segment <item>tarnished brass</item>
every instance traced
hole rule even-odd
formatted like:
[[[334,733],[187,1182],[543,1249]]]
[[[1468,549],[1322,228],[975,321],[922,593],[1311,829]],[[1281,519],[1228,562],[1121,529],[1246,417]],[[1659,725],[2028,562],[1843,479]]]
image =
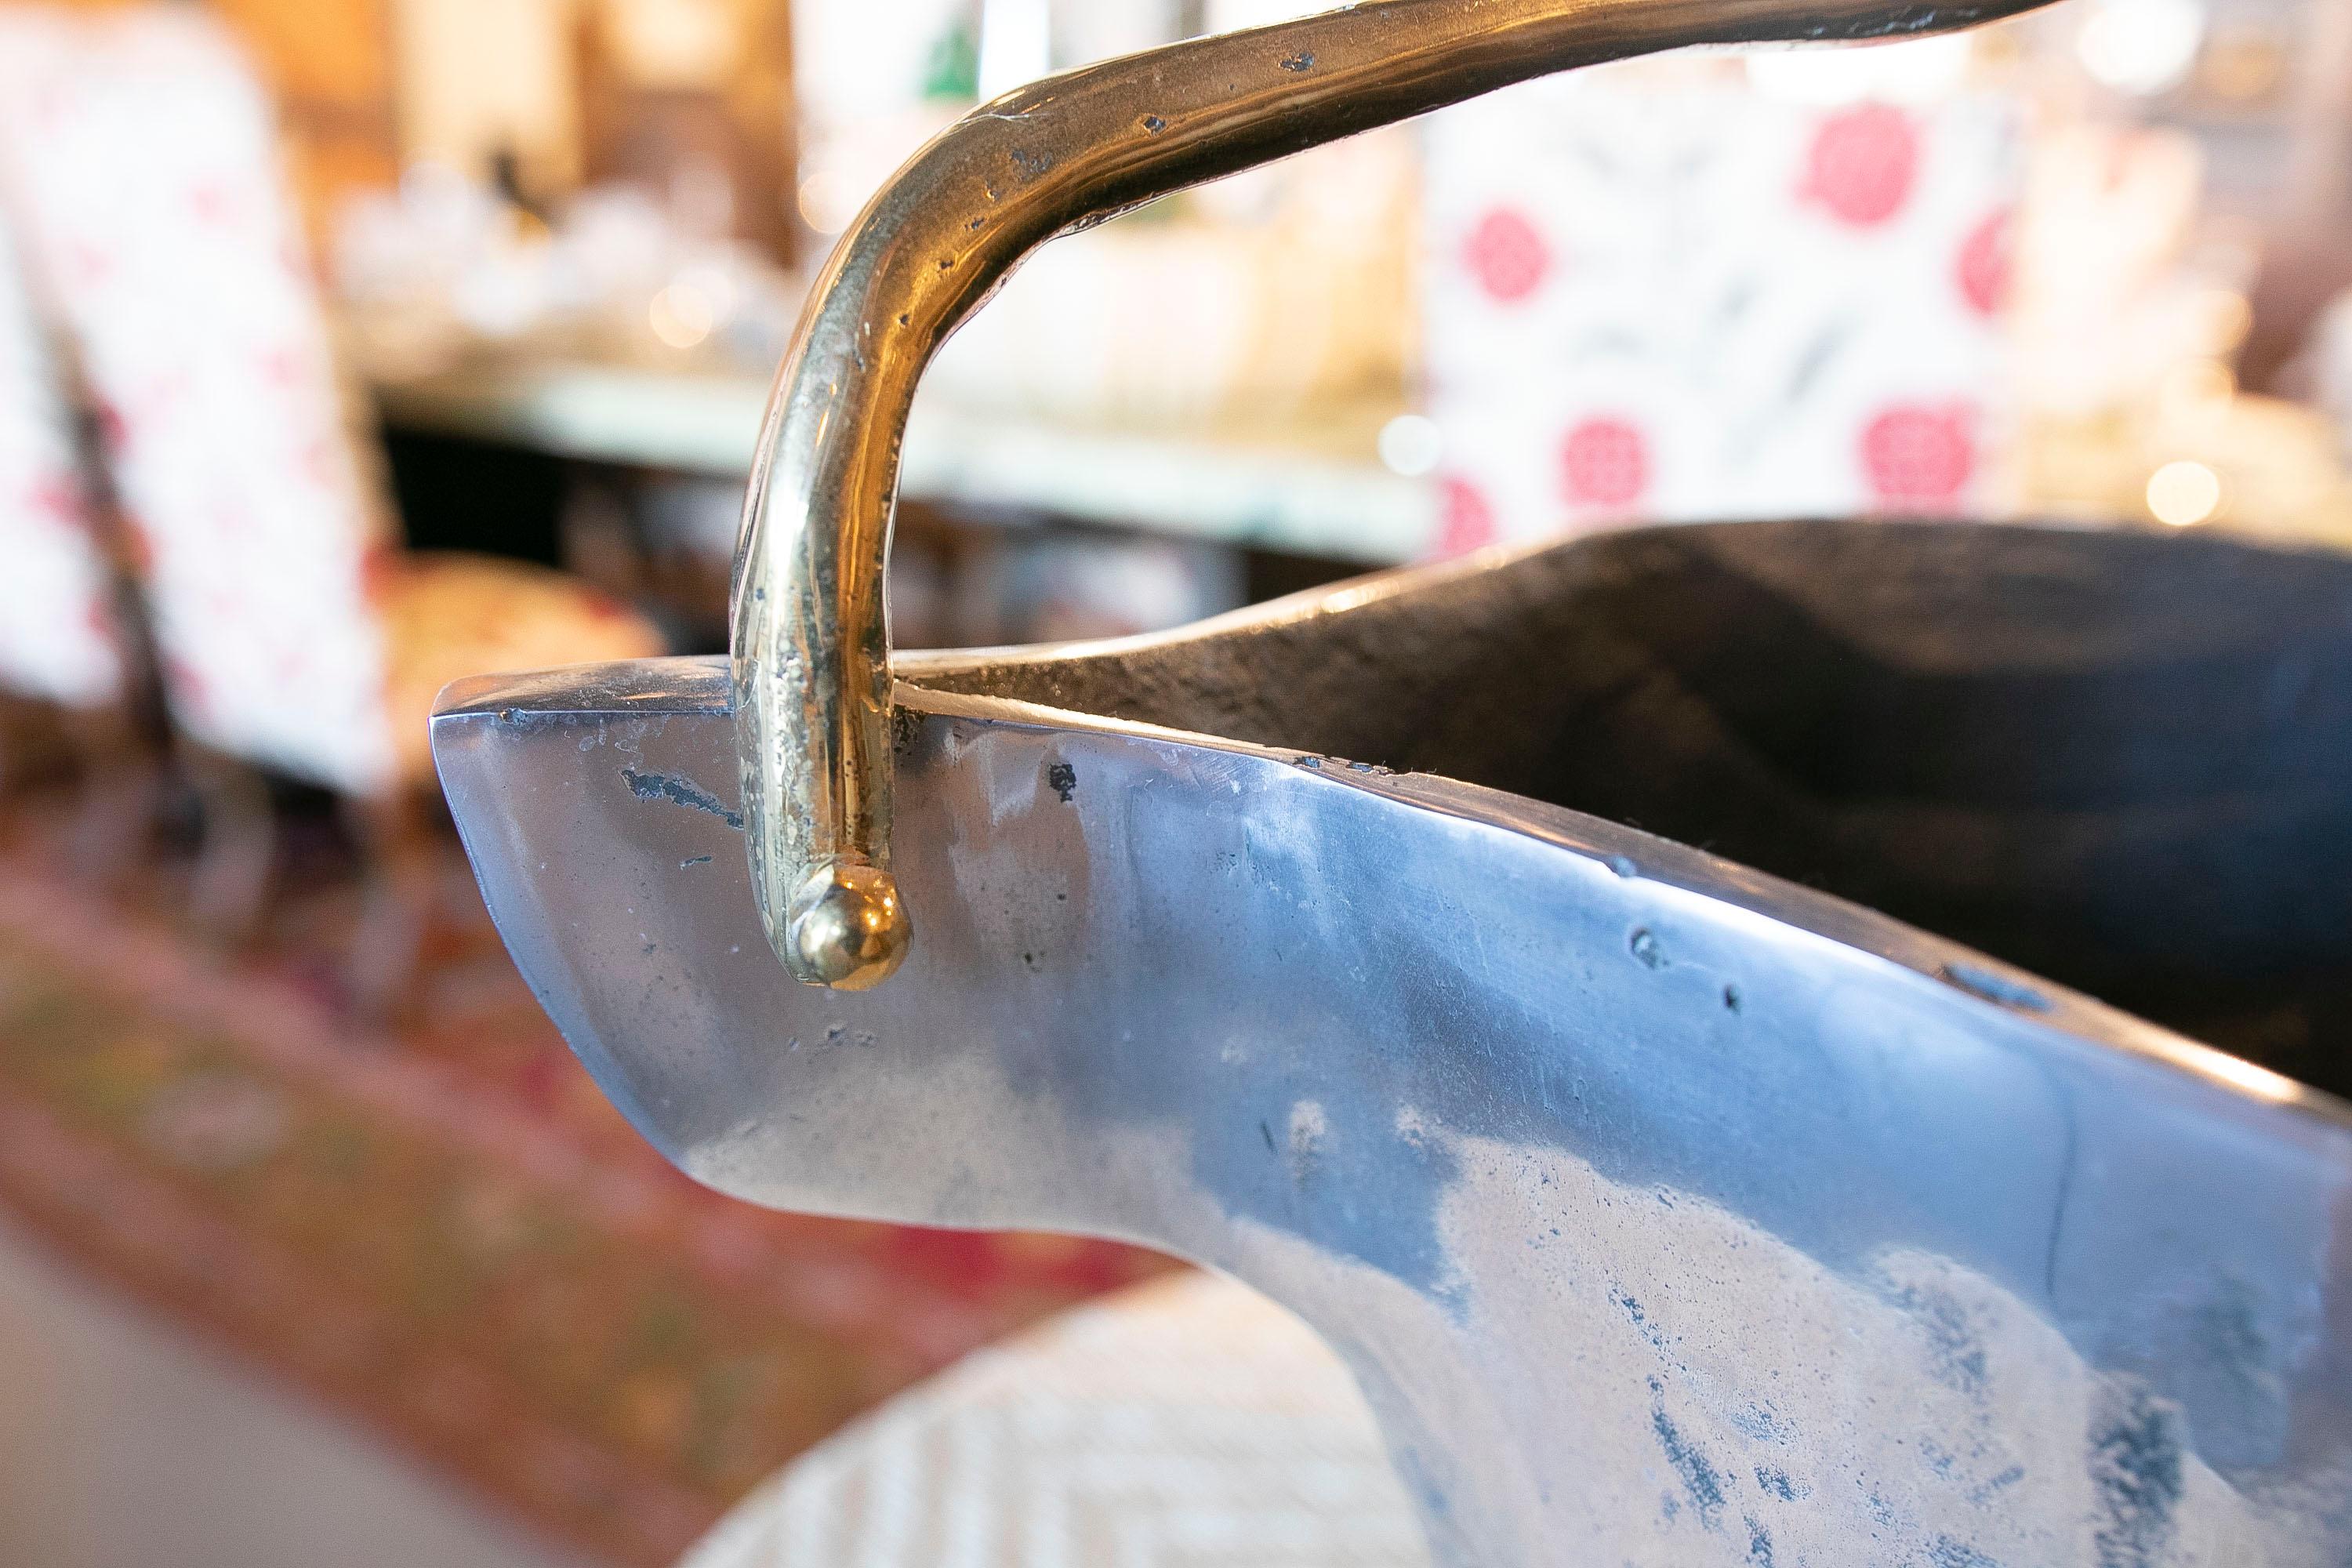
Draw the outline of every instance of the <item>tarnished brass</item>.
[[[1874,39],[1952,30],[2034,8],[2045,0],[1937,5],[1901,0],[1368,0],[1352,7],[1270,27],[1199,39],[1044,79],[979,108],[920,151],[872,201],[836,247],[816,284],[773,388],[751,479],[735,574],[732,679],[753,887],[772,944],[801,980],[855,990],[880,984],[904,958],[912,932],[889,871],[892,780],[890,647],[883,586],[903,430],[918,378],[936,349],[1037,246],[1160,195],[1532,78],[1580,66],[1689,46]]]

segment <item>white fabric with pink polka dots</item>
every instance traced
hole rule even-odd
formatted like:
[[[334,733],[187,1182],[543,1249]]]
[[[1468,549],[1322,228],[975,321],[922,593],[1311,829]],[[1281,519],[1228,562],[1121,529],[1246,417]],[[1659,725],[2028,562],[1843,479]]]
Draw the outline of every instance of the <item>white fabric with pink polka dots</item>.
[[[381,519],[379,500],[349,432],[326,324],[282,176],[268,105],[247,62],[217,26],[195,8],[153,6],[76,17],[22,8],[0,16],[0,158],[32,271],[47,288],[96,404],[115,489],[147,587],[174,720],[205,743],[344,790],[380,788],[393,767],[379,625],[366,583]]]
[[[2016,114],[2005,102],[1959,95],[1924,108],[1864,100],[1821,108],[1766,98],[1717,62],[1696,60],[1549,79],[1436,116],[1428,131],[1427,375],[1445,451],[1444,551],[1624,521],[1920,511],[1968,515],[1987,504],[1990,409],[2005,372],[2000,307],[2006,276],[2006,227],[2021,184]]]
[[[120,690],[121,670],[105,568],[90,532],[88,500],[79,470],[71,417],[6,222],[0,220],[0,689],[75,707],[106,702]]]

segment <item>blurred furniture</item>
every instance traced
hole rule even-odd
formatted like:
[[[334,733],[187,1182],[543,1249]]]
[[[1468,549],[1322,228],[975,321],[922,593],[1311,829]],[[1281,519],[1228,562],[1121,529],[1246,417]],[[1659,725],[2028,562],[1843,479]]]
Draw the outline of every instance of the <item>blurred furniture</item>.
[[[2223,190],[2216,203],[2208,148],[2180,130],[2079,123],[2038,137],[2018,226],[2011,336],[2013,505],[2033,515],[2214,526],[2342,545],[2352,542],[2352,486],[2325,416],[2312,408],[2242,391],[2237,375],[2256,316],[2247,296],[2253,258],[2242,247],[2210,243],[2204,231],[2245,196]]]
[[[900,496],[906,500],[1039,511],[1069,519],[1365,563],[1391,563],[1421,557],[1434,541],[1436,499],[1424,480],[1382,464],[1381,433],[1401,413],[1394,405],[1344,405],[1307,409],[1288,420],[1145,430],[1038,418],[919,397],[904,453]],[[740,479],[748,474],[770,380],[765,374],[655,371],[581,361],[518,356],[481,360],[444,373],[376,382],[373,391],[387,424],[514,444],[585,461]]]
[[[83,870],[108,880],[144,845],[157,797],[157,759],[138,721],[118,597],[119,574],[104,541],[100,500],[86,479],[80,433],[7,226],[0,221],[0,788],[6,795],[69,776],[79,801],[71,857]]]
[[[678,1568],[803,1568],[855,1563],[868,1568],[1052,1568],[1078,1563],[1180,1563],[1200,1568],[1423,1568],[1432,1561],[1403,1486],[1391,1470],[1372,1417],[1346,1367],[1302,1322],[1237,1281],[1188,1272],[1077,1309],[910,1390],[798,1460],[740,1505],[678,1563]]]
[[[879,0],[874,5],[844,5],[835,0],[790,0],[793,103],[798,131],[796,214],[817,237],[840,233],[880,183],[929,136],[976,103],[979,90],[982,5],[972,0]]]
[[[0,555],[9,565],[0,575],[0,687],[16,694],[77,709],[115,701],[123,686],[105,561],[92,532],[92,517],[78,454],[75,424],[5,225],[0,223]]]
[[[793,212],[793,58],[786,0],[602,0],[580,11],[583,163],[591,182],[628,181],[667,195],[674,207],[698,211],[711,231],[740,237],[778,261],[792,260],[801,229]]]
[[[0,558],[8,564],[0,573],[0,695],[17,700],[0,714],[0,787],[22,784],[56,748],[43,746],[35,708],[79,714],[100,710],[119,702],[124,687],[106,562],[92,531],[92,514],[80,468],[75,426],[5,226],[0,223]]]
[[[258,70],[276,110],[279,144],[305,229],[314,237],[322,235],[331,214],[354,192],[388,185],[397,177],[401,156],[394,42],[400,0],[203,0],[236,37]]]
[[[577,186],[583,170],[579,56],[572,30],[584,8],[556,0],[392,0],[388,7],[394,97],[401,163],[429,162],[480,179],[491,176],[494,164],[509,184],[540,201]]]
[[[942,404],[1068,426],[1202,425],[1261,427],[1315,423],[1309,409],[1404,400],[1416,324],[1412,295],[1416,163],[1412,134],[1391,129],[1210,184],[1060,239],[1031,258],[946,345],[926,376]],[[890,174],[931,135],[972,107],[1033,79],[1214,26],[1275,20],[1285,5],[1212,8],[1164,0],[795,0],[793,91],[802,133],[797,208],[824,249]]]
[[[1315,408],[1403,402],[1420,331],[1414,296],[1418,166],[1412,133],[1391,129],[1309,152],[1274,166],[1243,173],[1058,240],[1032,257],[944,346],[925,377],[941,401],[1074,424],[1283,426],[1303,422]]]
[[[0,16],[0,120],[10,193],[35,266],[100,416],[106,462],[135,549],[173,725],[194,744],[206,798],[206,842],[193,898],[197,912],[224,933],[243,934],[260,911],[274,856],[266,771],[336,792],[366,853],[373,910],[354,957],[353,984],[364,1002],[388,1002],[408,973],[428,910],[420,857],[432,784],[423,724],[437,687],[461,673],[629,657],[658,650],[653,629],[618,606],[556,575],[477,557],[413,557],[399,550],[368,444],[353,428],[303,244],[280,178],[268,104],[237,49],[201,12],[140,8],[80,18],[26,8]]]

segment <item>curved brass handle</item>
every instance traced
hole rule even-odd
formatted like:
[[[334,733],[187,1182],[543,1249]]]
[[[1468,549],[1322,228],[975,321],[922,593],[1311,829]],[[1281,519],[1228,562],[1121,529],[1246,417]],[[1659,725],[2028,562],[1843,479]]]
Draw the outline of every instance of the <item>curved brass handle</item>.
[[[1257,30],[1202,38],[1044,79],[979,108],[920,151],[872,201],[836,247],[817,282],[772,391],[751,479],[733,584],[733,683],[753,885],[772,944],[799,979],[852,990],[879,984],[903,959],[912,931],[889,872],[892,776],[889,644],[883,589],[902,434],[918,378],[939,345],[1028,253],[1050,239],[1161,195],[1562,68],[1692,45],[1876,38],[1950,30],[2033,8],[2040,0],[1365,0],[1349,8]]]

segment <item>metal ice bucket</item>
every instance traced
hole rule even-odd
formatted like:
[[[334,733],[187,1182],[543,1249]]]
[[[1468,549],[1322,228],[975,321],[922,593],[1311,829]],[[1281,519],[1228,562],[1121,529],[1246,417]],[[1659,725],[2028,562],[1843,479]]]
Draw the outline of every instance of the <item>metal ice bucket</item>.
[[[1355,1369],[1444,1560],[1463,1564],[2337,1564],[2352,1562],[2352,1121],[2334,1097],[2352,1023],[2352,561],[2214,538],[1940,523],[1803,522],[1643,531],[1376,578],[1151,638],[889,660],[879,589],[898,435],[921,359],[1024,250],[1108,205],[1549,68],[1677,42],[1916,30],[1986,14],[1883,4],[1393,0],[1052,80],[990,106],[918,158],[843,244],[782,375],[740,573],[736,655],[461,682],[434,721],[442,777],[500,931],[575,1050],[643,1132],[700,1180],[765,1205],[930,1224],[1054,1228],[1138,1240],[1225,1269],[1300,1312]]]

